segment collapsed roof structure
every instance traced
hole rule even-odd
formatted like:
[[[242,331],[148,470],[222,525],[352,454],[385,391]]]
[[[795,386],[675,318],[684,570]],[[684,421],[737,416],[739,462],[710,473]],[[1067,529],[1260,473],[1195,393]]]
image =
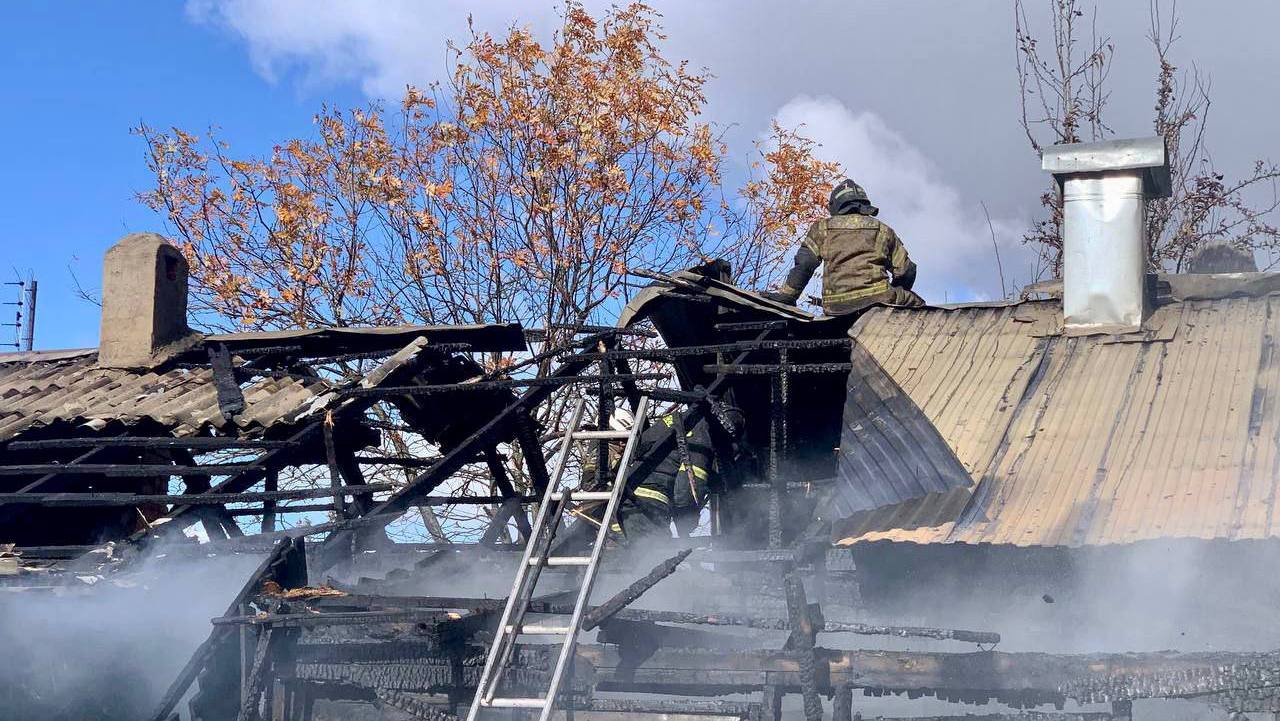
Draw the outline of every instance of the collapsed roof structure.
[[[969,584],[1011,596],[1022,554],[1049,548],[1068,566],[1085,549],[1185,539],[1243,544],[1272,538],[1280,426],[1272,346],[1276,275],[1165,276],[1153,295],[1075,284],[1084,258],[1068,263],[1064,297],[958,307],[872,308],[858,317],[818,318],[733,286],[721,263],[654,278],[624,310],[618,327],[418,326],[199,335],[185,326],[185,264],[162,238],[130,235],[107,255],[100,348],[0,356],[0,605],[35,605],[165,583],[165,574],[216,557],[248,557],[255,569],[217,597],[218,611],[181,668],[170,668],[157,693],[77,695],[59,685],[61,665],[24,660],[0,682],[5,707],[48,718],[256,719],[453,718],[472,704],[514,569],[533,531],[529,510],[545,499],[566,463],[583,477],[608,471],[610,450],[603,439],[582,455],[552,457],[569,396],[586,399],[602,429],[614,406],[647,397],[691,421],[728,396],[748,419],[739,453],[725,459],[703,533],[651,548],[606,550],[604,589],[587,613],[558,708],[571,718],[853,719],[855,713],[883,713],[876,696],[932,697],[947,705],[889,710],[901,718],[962,718],[981,703],[988,719],[1132,719],[1135,701],[1191,697],[1238,711],[1280,711],[1274,690],[1280,657],[1268,650],[1210,647],[1187,653],[1053,653],[994,649],[1002,634],[952,625],[894,622],[909,606],[885,588],[954,602],[926,579],[939,568],[960,563]],[[1094,180],[1114,174],[1159,188],[1153,147],[1142,144],[1064,149],[1049,169]],[[517,691],[546,685],[554,645],[531,634],[516,649],[507,683]],[[546,568],[564,590],[532,599],[531,613],[566,618],[579,570]],[[485,508],[474,531],[449,534],[434,509]],[[408,513],[424,526],[429,542],[398,542],[384,531]],[[495,354],[520,354],[516,363],[483,364]],[[866,640],[851,649],[833,645],[849,634]],[[0,624],[0,641],[26,633]]]

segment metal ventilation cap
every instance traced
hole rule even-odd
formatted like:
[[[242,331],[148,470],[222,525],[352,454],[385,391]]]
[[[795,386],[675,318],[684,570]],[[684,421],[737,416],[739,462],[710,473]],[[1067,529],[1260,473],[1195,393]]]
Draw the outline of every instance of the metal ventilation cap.
[[[1042,169],[1052,173],[1060,185],[1066,175],[1128,170],[1143,170],[1143,193],[1148,197],[1168,197],[1171,192],[1171,180],[1165,143],[1162,137],[1111,140],[1099,142],[1056,145],[1045,148],[1042,154]]]

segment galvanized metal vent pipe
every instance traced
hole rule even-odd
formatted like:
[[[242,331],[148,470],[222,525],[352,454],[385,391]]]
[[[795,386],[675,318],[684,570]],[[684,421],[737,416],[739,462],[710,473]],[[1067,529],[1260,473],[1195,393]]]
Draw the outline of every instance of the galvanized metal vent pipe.
[[[1121,333],[1139,330],[1149,311],[1146,288],[1148,258],[1145,231],[1145,199],[1168,196],[1170,183],[1164,139],[1154,137],[1053,146],[1044,151],[1041,166],[1057,179],[1063,199],[1063,321],[1068,332],[1084,333],[1101,332]]]

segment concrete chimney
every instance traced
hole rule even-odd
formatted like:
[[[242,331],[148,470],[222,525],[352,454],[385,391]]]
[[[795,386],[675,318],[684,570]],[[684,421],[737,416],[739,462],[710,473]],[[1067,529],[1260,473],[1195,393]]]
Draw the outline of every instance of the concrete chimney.
[[[177,342],[194,335],[187,325],[187,264],[180,251],[159,235],[152,233],[134,233],[124,237],[108,250],[104,259],[101,297],[102,309],[98,365],[111,368],[144,368],[154,366]]]
[[[1149,311],[1146,284],[1148,261],[1145,227],[1145,200],[1170,195],[1170,175],[1163,138],[1155,137],[1052,146],[1043,151],[1041,168],[1052,173],[1060,188],[1063,212],[1063,322],[1068,333],[1122,333],[1140,330]]]

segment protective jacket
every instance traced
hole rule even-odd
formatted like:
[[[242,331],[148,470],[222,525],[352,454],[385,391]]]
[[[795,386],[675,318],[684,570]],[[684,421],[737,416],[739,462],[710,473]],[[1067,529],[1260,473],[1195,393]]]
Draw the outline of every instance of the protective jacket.
[[[665,531],[673,518],[682,526],[681,520],[693,519],[695,526],[697,514],[707,497],[707,486],[711,479],[714,451],[708,422],[705,416],[689,428],[684,428],[683,440],[678,433],[682,427],[678,414],[667,414],[642,433],[635,453],[637,458],[646,458],[650,450],[665,442],[671,449],[654,463],[636,464],[627,478],[628,492],[622,507],[623,527],[629,537]]]
[[[794,265],[778,294],[791,302],[797,299],[819,265],[824,265],[822,300],[824,312],[829,315],[840,315],[853,312],[877,302],[899,305],[923,305],[923,300],[910,291],[915,279],[916,267],[894,230],[871,215],[853,211],[834,215],[811,225],[796,255]]]

